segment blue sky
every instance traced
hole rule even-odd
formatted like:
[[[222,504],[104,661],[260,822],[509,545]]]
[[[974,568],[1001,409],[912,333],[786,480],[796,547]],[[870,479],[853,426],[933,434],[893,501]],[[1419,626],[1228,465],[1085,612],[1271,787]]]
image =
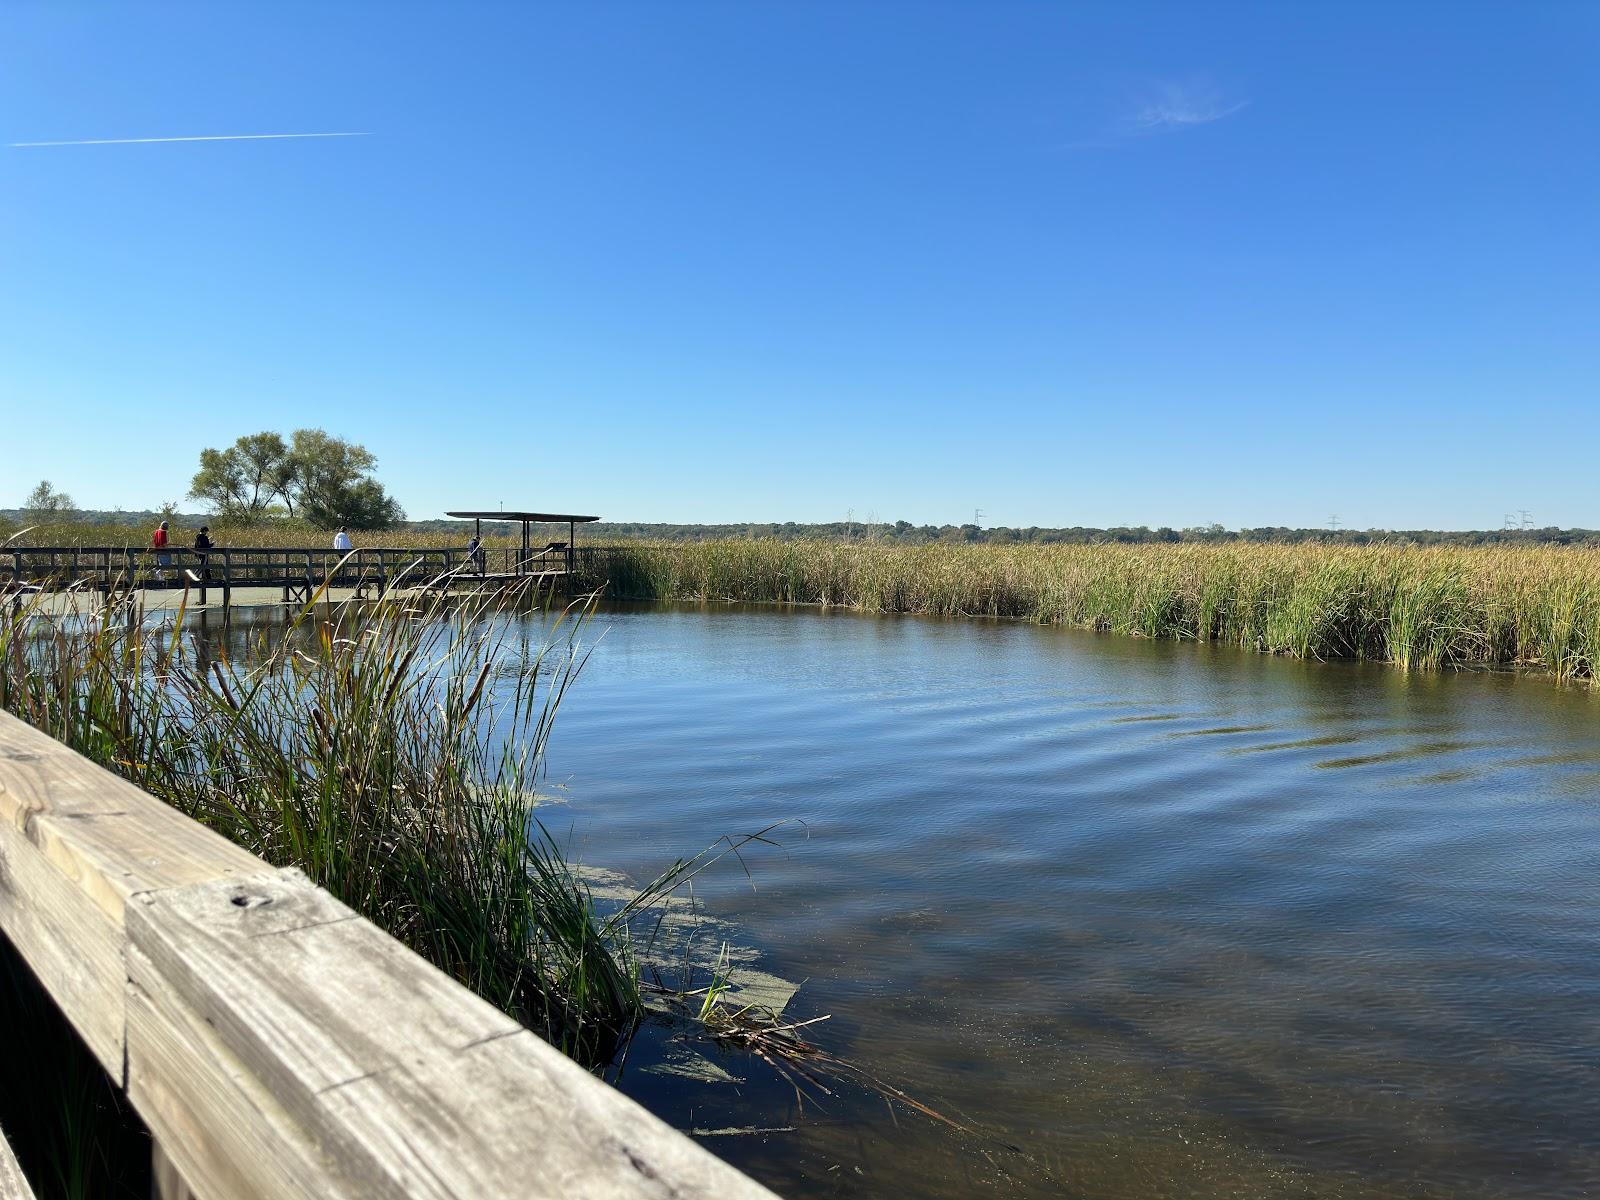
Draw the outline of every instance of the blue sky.
[[[878,519],[997,524],[1251,524],[1484,527],[1526,508],[1538,523],[1600,525],[1594,418],[1600,347],[1600,4],[935,4],[81,5],[35,3],[0,8],[0,441],[0,506],[46,475],[86,506],[140,508],[183,497],[199,450],[257,429],[318,425],[366,444],[410,516],[502,502],[665,521]],[[366,137],[22,147],[10,142],[356,131]]]

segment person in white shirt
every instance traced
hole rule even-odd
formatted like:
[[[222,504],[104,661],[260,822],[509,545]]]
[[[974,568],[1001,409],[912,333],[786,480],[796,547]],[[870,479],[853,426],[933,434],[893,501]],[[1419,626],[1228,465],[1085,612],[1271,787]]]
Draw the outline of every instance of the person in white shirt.
[[[346,527],[341,526],[335,536],[333,543],[333,549],[343,553],[353,551],[353,544]]]

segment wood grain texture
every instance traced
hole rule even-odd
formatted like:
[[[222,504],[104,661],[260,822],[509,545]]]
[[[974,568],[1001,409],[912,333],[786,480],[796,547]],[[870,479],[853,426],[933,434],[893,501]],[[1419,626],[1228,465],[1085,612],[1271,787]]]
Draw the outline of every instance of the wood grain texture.
[[[101,908],[16,828],[0,820],[0,927],[109,1075],[121,1084],[124,1064],[124,943],[121,926],[112,922]]]
[[[260,869],[260,859],[6,712],[0,712],[0,821],[15,827],[119,925],[127,898],[139,892],[177,886]]]
[[[0,924],[143,1117],[161,1148],[155,1164],[165,1197],[354,1200],[369,1198],[583,1197],[604,1200],[706,1197],[771,1200],[771,1193],[674,1131],[293,871],[276,870],[7,714],[0,713]]]
[[[772,1194],[669,1128],[292,871],[144,895],[128,911],[133,986],[171,1026],[186,1021],[195,1042],[213,1037],[214,1044],[185,1058],[210,1057],[206,1093],[259,1081],[290,1123],[325,1155],[330,1195],[433,1197],[768,1197]],[[228,1195],[299,1196],[274,1163],[238,1139],[214,1154],[243,1174]],[[159,1079],[147,1080],[142,997],[129,1030],[130,1090],[142,1112]],[[152,1126],[199,1195],[214,1196],[165,1128]]]
[[[198,1200],[197,1196],[189,1187],[174,1163],[165,1153],[159,1143],[152,1143],[151,1200]]]
[[[124,1083],[124,909],[129,898],[138,893],[261,870],[255,857],[6,712],[0,712],[0,923],[43,984],[115,1081]]]
[[[0,1131],[0,1200],[33,1200],[34,1195],[16,1160],[2,1131]]]
[[[190,1008],[178,1002],[142,953],[130,946],[128,1017],[130,1076],[127,1093],[162,1152],[168,1174],[181,1186],[174,1193],[204,1200],[267,1197],[339,1200],[351,1194],[335,1182],[335,1174],[324,1154],[245,1063],[225,1045],[216,1030]]]

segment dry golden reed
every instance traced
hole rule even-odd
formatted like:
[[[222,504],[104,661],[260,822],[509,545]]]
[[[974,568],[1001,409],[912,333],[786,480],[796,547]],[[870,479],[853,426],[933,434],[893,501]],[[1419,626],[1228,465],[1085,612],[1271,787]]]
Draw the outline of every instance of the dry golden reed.
[[[819,604],[895,613],[1010,617],[1153,637],[1208,640],[1307,658],[1357,658],[1389,662],[1408,670],[1479,664],[1541,668],[1563,679],[1591,678],[1600,654],[1600,551],[1560,547],[1512,548],[1232,544],[1226,545],[1006,545],[937,543],[917,546],[833,541],[726,540],[685,545],[643,542],[605,547],[579,557],[588,585],[605,584],[615,597]]]

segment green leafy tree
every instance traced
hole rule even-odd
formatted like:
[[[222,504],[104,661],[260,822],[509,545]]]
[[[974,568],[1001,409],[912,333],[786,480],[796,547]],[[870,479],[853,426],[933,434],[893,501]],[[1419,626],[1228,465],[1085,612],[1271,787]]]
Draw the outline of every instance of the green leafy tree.
[[[23,508],[33,517],[46,517],[74,511],[76,506],[68,494],[55,490],[46,478],[41,481],[28,495],[23,504]]]
[[[297,494],[300,515],[313,524],[323,527],[346,525],[355,529],[378,529],[391,527],[405,520],[403,510],[372,476],[377,458],[360,445],[330,435],[319,429],[295,430],[289,455],[296,471],[292,489]]]
[[[227,450],[205,449],[200,454],[200,466],[191,483],[190,497],[210,502],[217,515],[243,521],[255,521],[281,511],[324,527],[346,525],[358,529],[388,528],[404,520],[404,512],[372,475],[377,459],[362,446],[317,429],[296,430],[288,442],[278,433],[266,431],[241,437]]]
[[[267,509],[275,498],[283,503],[290,516],[294,515],[294,486],[296,466],[288,446],[279,434],[267,431],[240,437],[234,445],[246,484],[250,487],[251,501]]]
[[[227,450],[203,449],[200,456],[200,468],[191,481],[190,498],[209,501],[217,515],[245,522],[258,520],[270,514],[276,502],[281,502],[292,517],[294,510],[293,480],[294,468],[288,445],[278,433],[262,432],[241,437]]]
[[[248,505],[244,498],[245,491],[241,469],[233,450],[221,451],[208,447],[200,453],[200,467],[192,479],[188,497],[210,503],[217,515],[240,519],[248,517]]]

